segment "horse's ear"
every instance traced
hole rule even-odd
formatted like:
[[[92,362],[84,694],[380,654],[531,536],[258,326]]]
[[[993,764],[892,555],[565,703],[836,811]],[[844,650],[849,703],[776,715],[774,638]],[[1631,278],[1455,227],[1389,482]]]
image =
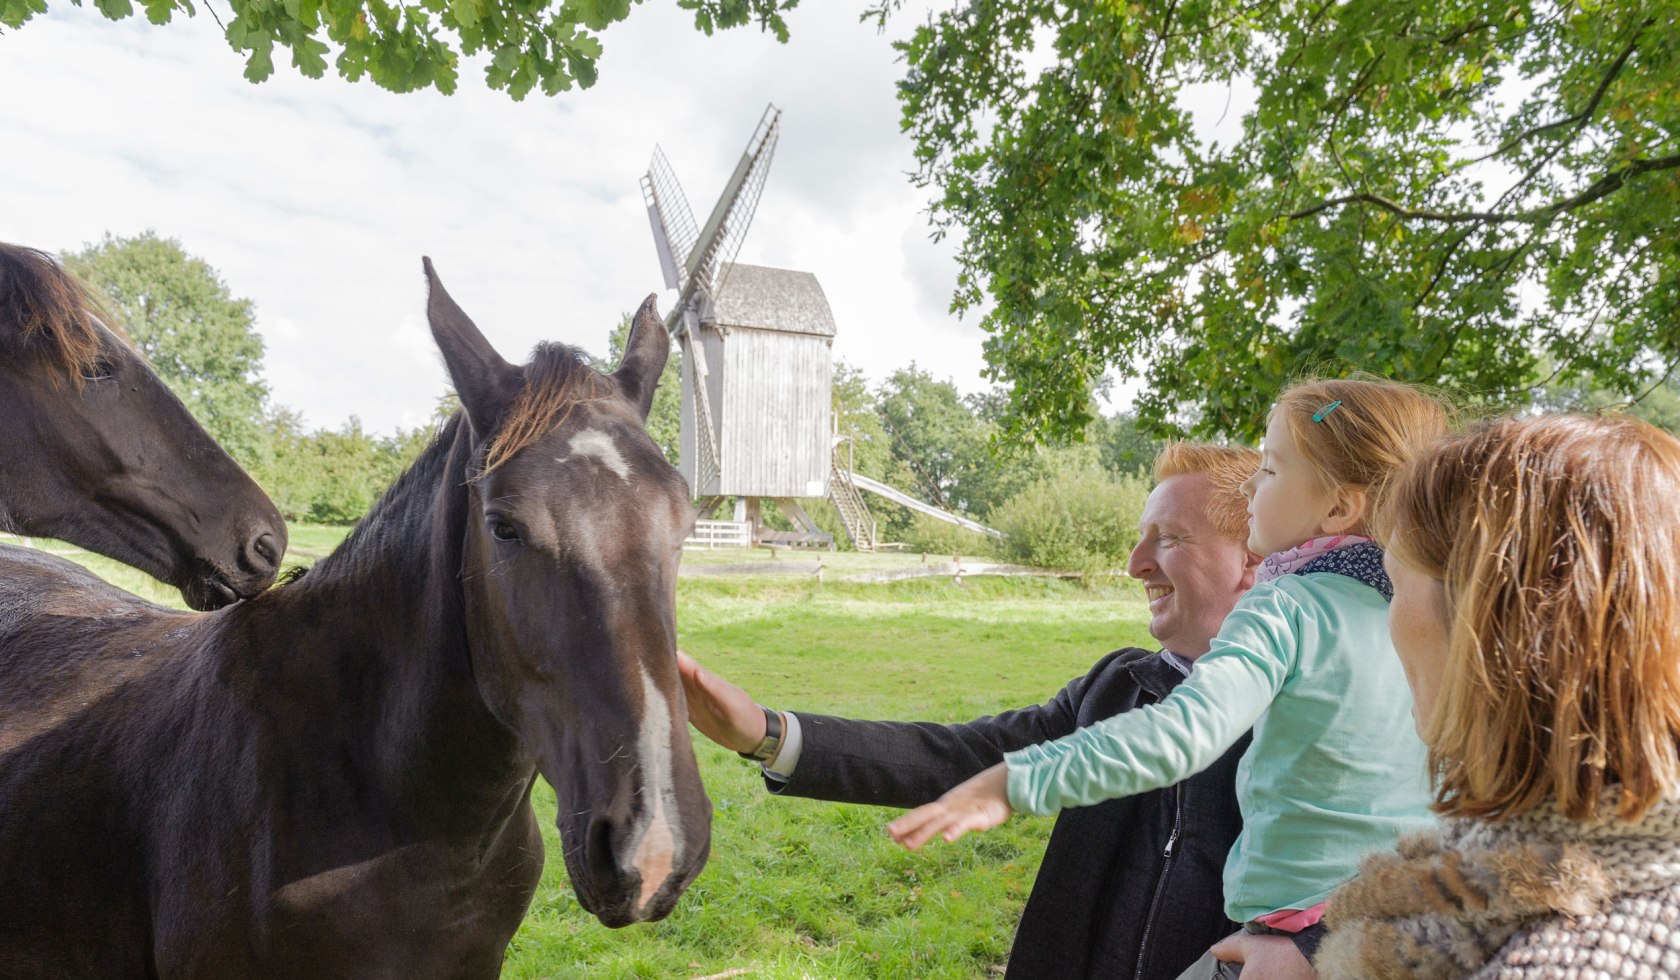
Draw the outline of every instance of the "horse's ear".
[[[670,340],[669,335],[656,310],[656,295],[650,295],[639,308],[633,319],[622,360],[614,376],[626,396],[636,403],[644,420],[648,416],[657,386],[669,356]]]
[[[437,275],[429,257],[423,257],[423,266],[429,284],[428,317],[434,338],[443,356],[454,386],[469,420],[480,435],[492,431],[515,399],[522,383],[522,374],[519,368],[506,362],[495,350],[472,321],[447,293]]]

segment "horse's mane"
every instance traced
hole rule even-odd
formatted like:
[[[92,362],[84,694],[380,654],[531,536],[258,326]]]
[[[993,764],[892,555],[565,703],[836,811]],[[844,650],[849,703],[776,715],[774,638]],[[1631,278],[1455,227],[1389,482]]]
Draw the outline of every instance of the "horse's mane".
[[[488,473],[565,421],[568,411],[577,404],[605,397],[612,392],[611,381],[591,368],[577,350],[562,344],[540,343],[524,370],[525,384],[489,442],[478,477]],[[320,582],[351,573],[361,564],[358,556],[377,552],[381,541],[408,541],[426,537],[426,527],[412,526],[415,516],[426,509],[409,505],[429,503],[448,474],[443,471],[464,420],[460,412],[449,419],[412,465],[387,490],[333,553],[315,565],[309,575],[294,575],[286,581]]]
[[[62,375],[78,380],[95,369],[102,340],[95,319],[88,311],[88,298],[82,285],[45,252],[27,247],[0,242],[0,348],[13,352],[30,351],[57,368]]]
[[[608,380],[590,367],[578,350],[564,344],[542,343],[534,350],[531,362],[525,366],[523,387],[486,450],[481,476],[493,471],[564,421],[572,406],[606,397],[613,390]]]
[[[458,412],[442,425],[430,443],[374,504],[339,545],[305,574],[301,572],[288,576],[282,585],[298,582],[314,583],[337,578],[341,572],[352,575],[362,563],[360,556],[378,551],[378,542],[388,539],[395,541],[425,540],[426,528],[414,524],[413,515],[424,511],[408,506],[411,500],[418,505],[429,502],[446,476],[443,471],[462,422],[462,415]]]

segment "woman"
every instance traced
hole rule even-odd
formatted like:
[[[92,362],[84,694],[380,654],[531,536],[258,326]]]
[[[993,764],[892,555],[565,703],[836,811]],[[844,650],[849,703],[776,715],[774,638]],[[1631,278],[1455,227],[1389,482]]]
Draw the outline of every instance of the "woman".
[[[1437,443],[1403,470],[1385,504],[1380,523],[1395,591],[1389,626],[1414,694],[1416,722],[1429,751],[1440,827],[1403,840],[1396,852],[1372,855],[1329,902],[1329,934],[1314,962],[1323,979],[1680,977],[1680,439],[1632,418],[1560,415],[1505,421]]]

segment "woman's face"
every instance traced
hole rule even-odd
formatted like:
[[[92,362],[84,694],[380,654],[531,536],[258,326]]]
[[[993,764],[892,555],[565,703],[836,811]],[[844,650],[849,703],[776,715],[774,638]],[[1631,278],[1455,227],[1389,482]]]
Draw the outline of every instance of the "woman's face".
[[[1445,671],[1449,639],[1448,611],[1444,582],[1387,553],[1383,561],[1394,588],[1394,596],[1389,608],[1388,621],[1392,639],[1414,696],[1413,715],[1418,732],[1423,733],[1435,703]]]

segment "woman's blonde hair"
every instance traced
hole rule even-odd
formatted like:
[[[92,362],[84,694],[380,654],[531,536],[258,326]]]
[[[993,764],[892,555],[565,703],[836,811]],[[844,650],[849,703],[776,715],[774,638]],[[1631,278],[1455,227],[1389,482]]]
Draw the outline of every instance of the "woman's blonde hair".
[[[1576,820],[1594,817],[1604,787],[1620,784],[1618,814],[1631,821],[1680,785],[1680,443],[1675,437],[1639,420],[1618,416],[1557,415],[1502,421],[1439,444],[1412,461],[1395,480],[1376,523],[1394,558],[1445,582],[1449,644],[1440,690],[1424,733],[1436,779],[1437,812],[1500,820],[1532,809],[1553,795],[1561,813]]]
[[[1279,395],[1269,419],[1281,419],[1305,461],[1317,470],[1326,489],[1352,488],[1366,493],[1369,513],[1374,510],[1387,483],[1409,458],[1447,433],[1450,419],[1445,401],[1418,386],[1375,378],[1308,379],[1292,383]]]

